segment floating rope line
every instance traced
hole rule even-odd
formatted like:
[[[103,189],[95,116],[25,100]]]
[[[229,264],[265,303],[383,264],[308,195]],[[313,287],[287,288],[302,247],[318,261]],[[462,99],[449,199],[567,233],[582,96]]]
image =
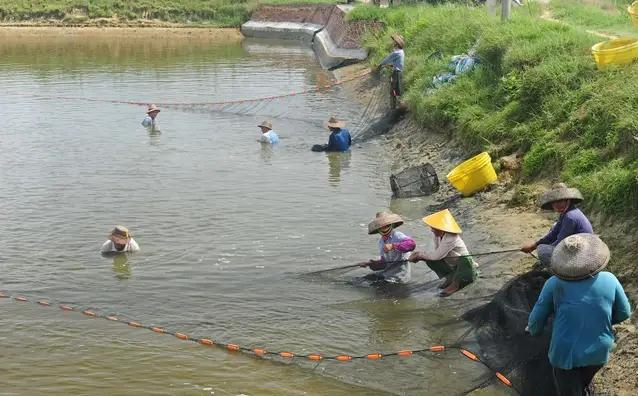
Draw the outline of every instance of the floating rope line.
[[[21,295],[13,296],[0,291],[0,299],[11,299],[18,302],[33,303],[43,307],[52,307],[56,305],[64,312],[78,312],[88,317],[105,319],[109,321],[121,323],[134,328],[146,329],[159,334],[166,334],[171,335],[181,340],[194,342],[206,346],[216,346],[231,352],[241,352],[264,358],[268,356],[279,357],[287,360],[302,359],[318,363],[325,361],[347,362],[355,360],[378,360],[390,357],[410,357],[417,354],[430,353],[442,353],[448,351],[455,350],[470,360],[480,363],[490,370],[498,381],[520,394],[509,379],[501,372],[492,368],[475,353],[460,346],[452,345],[453,346],[435,345],[418,349],[406,349],[388,353],[381,353],[377,352],[358,355],[341,354],[337,355],[323,355],[318,353],[298,354],[287,351],[272,351],[262,348],[255,347],[251,348],[232,343],[225,343],[209,338],[199,338],[180,332],[174,332],[158,326],[147,326],[137,321],[121,319],[114,315],[107,315],[101,314],[91,309],[83,309],[74,305],[64,304],[55,304],[49,300],[33,300]]]
[[[255,102],[265,102],[283,98],[312,93],[331,89],[342,84],[361,78],[373,72],[370,69],[350,77],[336,81],[330,84],[315,87],[300,91],[283,94],[279,95],[263,97],[222,101],[202,102],[153,102],[158,106],[205,106],[228,105]],[[70,96],[46,95],[37,94],[34,96],[67,100],[78,100],[95,102],[136,105],[143,106],[147,106],[150,102],[131,101],[110,99],[106,99],[82,97]]]

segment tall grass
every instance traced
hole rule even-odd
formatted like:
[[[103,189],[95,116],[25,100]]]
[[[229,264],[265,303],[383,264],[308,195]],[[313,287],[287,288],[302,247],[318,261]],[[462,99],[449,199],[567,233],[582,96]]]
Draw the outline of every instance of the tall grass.
[[[151,19],[179,23],[193,23],[229,27],[237,27],[247,20],[254,9],[261,4],[335,3],[328,0],[182,0],[178,1],[170,0],[34,0],[30,1],[0,0],[0,21],[25,21],[43,19],[51,19],[70,22],[101,18],[111,18],[115,16],[124,20]]]
[[[522,182],[540,178],[560,179],[581,188],[591,209],[638,218],[638,143],[634,138],[638,133],[638,64],[598,72],[590,54],[590,47],[600,39],[579,29],[541,20],[521,10],[507,24],[489,17],[483,9],[446,5],[412,7],[384,10],[368,7],[357,8],[350,18],[384,21],[384,30],[367,38],[366,44],[372,52],[371,63],[377,63],[390,48],[389,34],[400,31],[406,38],[406,99],[417,121],[428,128],[450,130],[471,149],[489,149],[498,156],[521,150],[524,154]],[[431,88],[432,77],[446,69],[450,56],[465,52],[475,46],[481,64],[479,68],[432,92]],[[430,56],[438,51],[443,57]]]

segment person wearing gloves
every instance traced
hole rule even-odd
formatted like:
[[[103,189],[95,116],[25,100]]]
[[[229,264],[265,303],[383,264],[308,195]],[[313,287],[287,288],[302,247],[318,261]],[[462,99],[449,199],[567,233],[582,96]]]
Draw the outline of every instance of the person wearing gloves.
[[[402,218],[396,214],[385,212],[378,212],[374,220],[368,224],[368,234],[372,235],[378,233],[381,237],[378,243],[380,255],[379,259],[373,259],[360,264],[360,266],[369,268],[374,272],[366,277],[368,280],[377,281],[382,281],[390,283],[404,283],[409,281],[411,276],[411,271],[410,264],[407,259],[411,251],[415,249],[416,245],[415,241],[410,237],[397,230],[398,227],[403,224]]]
[[[619,323],[630,317],[630,305],[622,286],[613,274],[602,271],[608,263],[610,256],[609,247],[597,236],[590,233],[580,233],[566,237],[554,249],[551,259],[551,269],[554,275],[546,281],[529,317],[526,330],[532,335],[541,334],[549,317],[553,316],[551,341],[548,354],[558,395],[592,395],[592,379],[607,361],[614,344],[614,336],[612,325]]]
[[[439,295],[443,297],[447,297],[476,280],[476,265],[471,257],[465,244],[460,235],[462,231],[449,210],[446,209],[423,218],[423,222],[430,227],[434,238],[434,251],[418,251],[411,254],[409,261],[414,262],[425,261],[429,268],[436,273],[439,278],[444,280],[439,286],[442,290]]]

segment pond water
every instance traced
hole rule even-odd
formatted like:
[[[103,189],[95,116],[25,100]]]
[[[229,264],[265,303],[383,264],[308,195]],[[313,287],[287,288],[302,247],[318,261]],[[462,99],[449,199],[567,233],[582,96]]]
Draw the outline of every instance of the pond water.
[[[253,347],[299,353],[362,354],[424,347],[450,339],[450,328],[436,325],[457,316],[428,290],[381,291],[347,285],[348,276],[366,274],[362,269],[340,277],[314,277],[302,275],[310,271],[350,264],[376,256],[377,237],[367,236],[366,226],[375,213],[390,206],[389,161],[377,140],[356,145],[350,154],[310,153],[311,144],[326,142],[328,134],[321,124],[332,115],[355,121],[363,110],[340,89],[227,112],[203,107],[163,107],[157,119],[161,133],[148,133],[140,124],[146,107],[122,103],[55,98],[60,96],[143,102],[198,102],[260,97],[308,89],[332,80],[332,74],[321,69],[310,50],[291,43],[248,41],[224,44],[181,37],[102,36],[39,37],[0,43],[0,260],[0,290],[36,299],[45,298],[196,336]],[[485,369],[459,357],[390,357],[379,361],[323,362],[317,366],[301,359],[262,359],[187,342],[100,319],[6,299],[0,300],[1,394],[117,394],[316,395],[434,394],[465,391]],[[98,250],[115,224],[127,225],[142,249],[137,255],[104,258]],[[392,202],[392,206],[408,218],[403,231],[415,236],[420,245],[429,244],[429,234],[419,220],[427,200]],[[271,115],[281,141],[277,147],[261,146],[257,124]],[[432,274],[418,266],[412,278],[415,285],[431,281]]]

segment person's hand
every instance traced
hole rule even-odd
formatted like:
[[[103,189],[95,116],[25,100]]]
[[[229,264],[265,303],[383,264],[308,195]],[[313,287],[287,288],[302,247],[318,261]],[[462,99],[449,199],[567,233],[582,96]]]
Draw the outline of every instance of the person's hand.
[[[384,244],[384,245],[383,249],[386,253],[391,251],[394,250],[394,245],[392,244]]]
[[[526,253],[530,253],[536,249],[536,243],[529,243],[531,244],[524,245],[521,249],[522,252]]]
[[[529,326],[527,326],[525,327],[525,331],[527,334],[531,334],[529,328]]]
[[[421,258],[419,253],[418,252],[414,252],[408,257],[408,261],[413,262],[411,263],[415,263],[419,261],[420,261]]]
[[[372,260],[368,260],[370,261],[367,261],[359,263],[359,266],[362,267],[369,267],[370,263],[371,265]]]

